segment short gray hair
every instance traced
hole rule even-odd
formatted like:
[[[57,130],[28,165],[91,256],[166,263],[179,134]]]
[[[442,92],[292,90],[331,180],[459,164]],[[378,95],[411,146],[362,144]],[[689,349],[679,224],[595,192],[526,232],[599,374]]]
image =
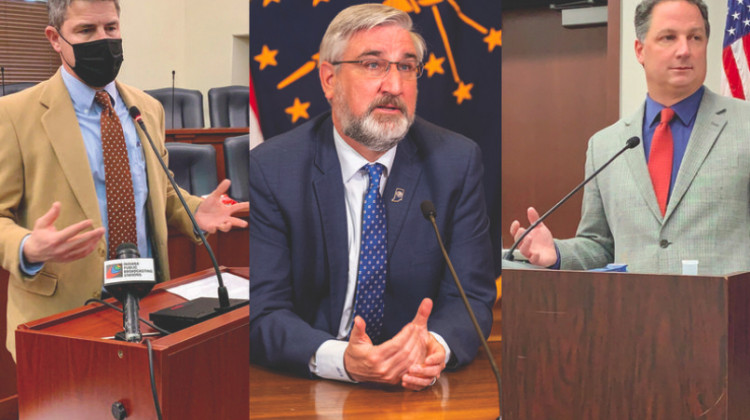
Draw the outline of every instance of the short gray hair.
[[[378,26],[393,25],[409,31],[416,49],[418,61],[422,62],[426,49],[426,44],[422,36],[413,30],[412,20],[408,14],[400,10],[381,4],[369,3],[349,7],[341,11],[330,23],[320,45],[320,61],[334,62],[340,60],[349,41],[357,32],[370,30]]]
[[[59,30],[63,24],[66,18],[68,8],[73,1],[86,1],[90,2],[97,1],[109,1],[114,2],[118,16],[120,15],[120,9],[119,0],[47,0],[48,20],[48,24],[53,27]]]
[[[683,1],[695,5],[699,10],[703,18],[707,39],[710,34],[710,26],[708,18],[708,9],[703,0],[644,0],[636,7],[634,23],[635,25],[636,37],[642,44],[650,27],[651,22],[652,10],[656,5],[665,1]]]

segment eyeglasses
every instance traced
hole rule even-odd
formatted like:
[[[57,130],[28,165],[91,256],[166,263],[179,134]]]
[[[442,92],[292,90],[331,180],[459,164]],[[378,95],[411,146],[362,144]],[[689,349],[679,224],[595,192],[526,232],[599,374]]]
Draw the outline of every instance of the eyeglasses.
[[[413,80],[419,78],[422,74],[425,66],[415,60],[407,60],[399,62],[391,62],[385,59],[369,58],[368,59],[348,61],[340,61],[332,62],[333,65],[346,64],[358,64],[367,77],[376,78],[381,78],[385,76],[389,73],[392,64],[395,65],[402,79],[407,80]]]

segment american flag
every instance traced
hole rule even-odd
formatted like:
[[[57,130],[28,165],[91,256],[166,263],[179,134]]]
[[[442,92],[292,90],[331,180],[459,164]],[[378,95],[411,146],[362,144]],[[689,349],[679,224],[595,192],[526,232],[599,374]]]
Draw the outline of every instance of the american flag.
[[[721,89],[724,96],[731,96],[742,99],[750,98],[750,0],[728,0],[728,9],[722,55],[723,68]]]

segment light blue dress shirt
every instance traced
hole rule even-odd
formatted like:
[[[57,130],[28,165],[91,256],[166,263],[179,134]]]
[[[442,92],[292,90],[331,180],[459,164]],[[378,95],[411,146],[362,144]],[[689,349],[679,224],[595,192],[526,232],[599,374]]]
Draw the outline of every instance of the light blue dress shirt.
[[[105,228],[105,236],[108,242],[108,221],[104,165],[101,138],[100,120],[102,109],[94,100],[96,90],[86,85],[70,74],[62,67],[61,72],[64,83],[70,95],[78,121],[95,187],[102,223]],[[113,99],[115,112],[121,121],[127,148],[134,191],[138,247],[141,257],[151,257],[151,245],[148,240],[146,202],[148,195],[148,187],[145,160],[140,139],[137,133],[133,120],[129,117],[128,108],[117,91],[115,83],[112,82],[103,88]],[[21,257],[21,268],[26,274],[33,275],[42,269],[42,264],[25,265]],[[21,255],[26,238],[21,245]]]

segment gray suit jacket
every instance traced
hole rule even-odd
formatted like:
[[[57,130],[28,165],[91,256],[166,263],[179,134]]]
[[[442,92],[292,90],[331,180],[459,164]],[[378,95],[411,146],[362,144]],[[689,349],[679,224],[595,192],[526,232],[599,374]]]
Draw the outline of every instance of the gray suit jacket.
[[[630,272],[661,273],[681,273],[681,261],[685,259],[699,260],[699,274],[714,275],[750,270],[750,103],[720,96],[706,89],[697,114],[695,124],[664,217],[660,213],[650,179],[642,143],[634,149],[628,151],[585,187],[581,219],[575,239],[555,240],[560,252],[562,269],[587,269],[600,267],[612,262],[626,263]],[[624,146],[627,139],[633,136],[642,137],[642,125],[645,103],[636,113],[598,132],[589,140],[585,173],[591,173]]]

